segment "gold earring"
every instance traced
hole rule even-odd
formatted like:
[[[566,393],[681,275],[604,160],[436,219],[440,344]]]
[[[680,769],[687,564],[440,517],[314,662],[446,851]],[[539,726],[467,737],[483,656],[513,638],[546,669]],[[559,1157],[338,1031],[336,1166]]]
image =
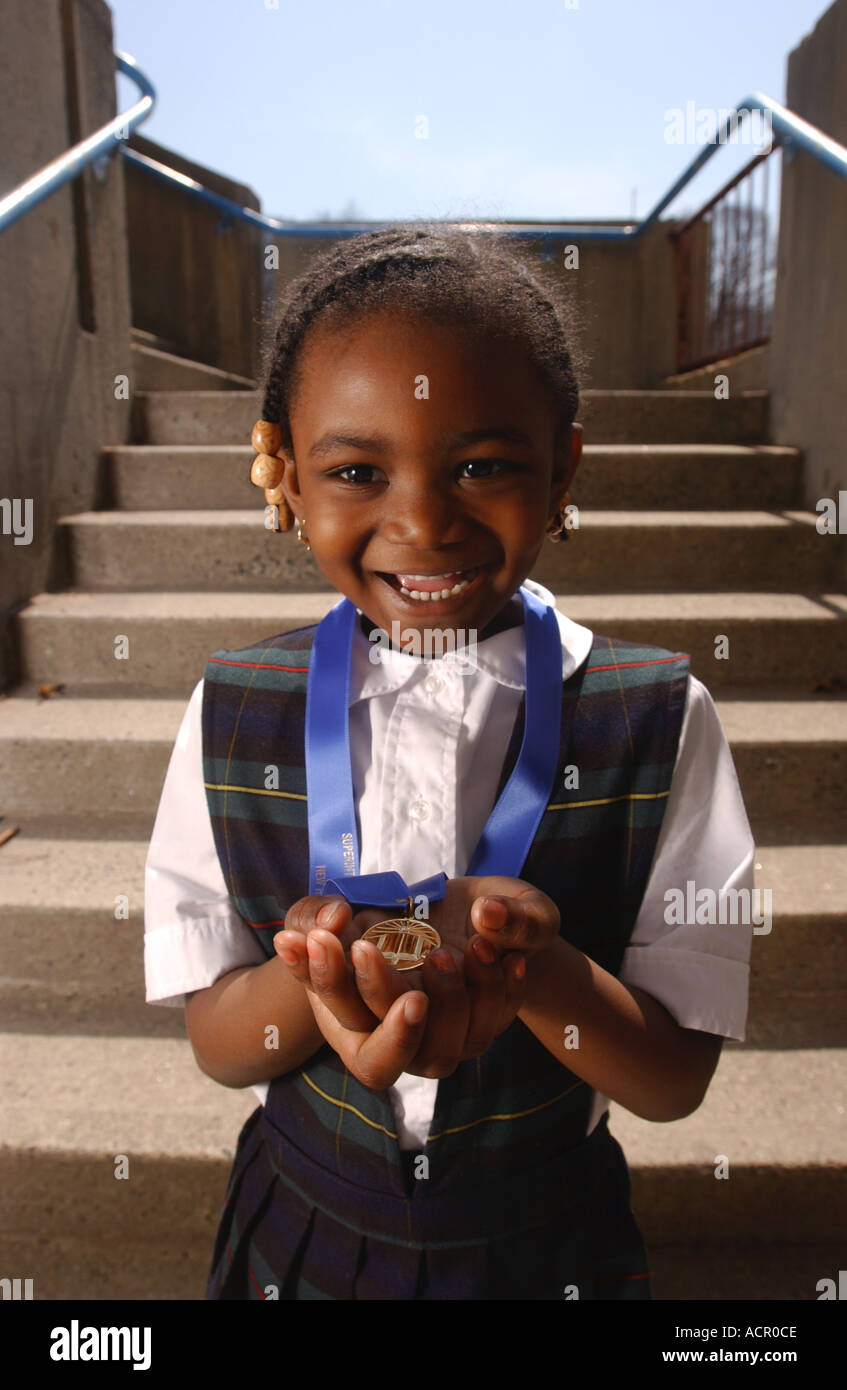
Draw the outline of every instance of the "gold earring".
[[[301,522],[298,518],[296,522],[296,526],[297,540],[303,544],[308,551],[311,547],[305,529],[305,516]]]
[[[548,538],[556,543],[570,539],[570,529],[567,524],[568,516],[566,509],[569,502],[570,495],[567,491],[562,500],[557,516],[549,520],[545,529]]]

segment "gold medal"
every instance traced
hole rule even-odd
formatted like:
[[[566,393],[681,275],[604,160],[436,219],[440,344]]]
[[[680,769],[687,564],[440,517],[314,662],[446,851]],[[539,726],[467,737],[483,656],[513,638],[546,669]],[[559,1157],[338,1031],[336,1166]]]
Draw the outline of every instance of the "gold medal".
[[[431,925],[409,917],[384,920],[365,931],[361,939],[365,941],[374,942],[385,960],[400,972],[418,968],[429,953],[441,945],[440,936]]]

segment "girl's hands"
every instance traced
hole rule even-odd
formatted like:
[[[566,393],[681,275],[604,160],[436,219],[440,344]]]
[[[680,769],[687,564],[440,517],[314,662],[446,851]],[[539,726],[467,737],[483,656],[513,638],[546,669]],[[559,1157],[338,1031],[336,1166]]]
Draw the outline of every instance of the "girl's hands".
[[[525,957],[548,947],[559,933],[559,912],[548,896],[519,879],[490,876],[448,880],[445,900],[430,905],[429,920],[442,937],[442,948],[428,956],[419,969],[400,973],[387,963],[374,944],[357,941],[365,930],[386,917],[383,909],[365,909],[355,914],[343,897],[310,896],[295,903],[286,916],[286,927],[274,940],[275,949],[306,989],[320,1031],[351,1072],[370,1088],[385,1089],[404,1071],[433,1078],[450,1075],[461,1060],[481,1055],[513,1020],[522,1004],[525,990]],[[349,946],[352,967],[343,950]]]
[[[445,941],[460,949],[476,932],[498,952],[519,951],[525,957],[548,948],[560,931],[560,915],[553,901],[540,890],[518,878],[499,876],[459,877],[447,882],[445,898],[430,905],[429,920]]]

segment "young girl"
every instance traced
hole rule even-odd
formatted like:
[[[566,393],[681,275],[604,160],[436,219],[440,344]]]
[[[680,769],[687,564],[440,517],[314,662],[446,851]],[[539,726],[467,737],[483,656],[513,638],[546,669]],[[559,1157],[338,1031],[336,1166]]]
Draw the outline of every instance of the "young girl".
[[[557,611],[552,593],[528,578],[546,538],[567,539],[569,486],[581,458],[578,396],[566,309],[500,238],[429,225],[365,233],[320,258],[288,291],[267,378],[253,479],[268,485],[269,521],[297,519],[297,534],[341,598],[324,622],[213,656],[190,701],[169,767],[146,864],[147,1000],[184,1007],[197,1065],[226,1087],[254,1087],[262,1102],[241,1131],[206,1290],[209,1299],[649,1299],[649,1266],[631,1209],[628,1166],[606,1123],[609,1097],[648,1120],[674,1121],[700,1106],[725,1037],[744,1039],[751,927],[680,924],[667,908],[668,890],[752,888],[753,843],[728,748],[710,698],[682,655],[596,635]],[[359,940],[377,922],[404,921]]]

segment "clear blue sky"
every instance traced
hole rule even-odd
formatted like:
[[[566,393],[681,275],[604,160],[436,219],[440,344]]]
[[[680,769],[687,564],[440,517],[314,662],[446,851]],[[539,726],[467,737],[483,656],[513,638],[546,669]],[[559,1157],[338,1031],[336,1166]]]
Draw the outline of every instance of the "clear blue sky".
[[[754,89],[784,100],[786,58],[828,6],[819,0],[580,0],[499,0],[322,0],[196,0],[111,0],[116,46],[132,54],[157,88],[158,106],[139,133],[252,187],[266,212],[285,218],[345,217],[381,221],[397,218],[617,218],[646,213],[698,151],[697,147],[667,143],[665,113],[672,108],[728,108]],[[693,211],[755,150],[728,147],[718,153],[673,211]],[[122,109],[131,103],[136,89],[121,77],[118,90]],[[415,138],[415,121],[427,117],[428,139]]]

